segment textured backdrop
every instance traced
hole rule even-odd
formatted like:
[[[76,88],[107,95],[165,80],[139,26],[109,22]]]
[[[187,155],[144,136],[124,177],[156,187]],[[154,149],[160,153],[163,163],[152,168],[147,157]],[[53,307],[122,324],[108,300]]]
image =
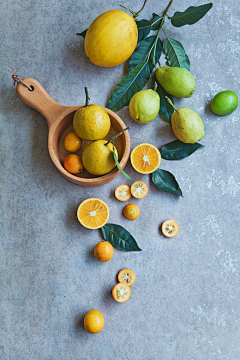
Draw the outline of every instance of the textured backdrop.
[[[175,106],[189,106],[203,118],[206,134],[201,143],[206,146],[186,159],[179,161],[162,161],[161,168],[174,174],[182,190],[184,198],[157,190],[147,176],[136,173],[129,163],[125,169],[134,181],[140,179],[149,184],[149,194],[145,199],[133,201],[140,207],[140,217],[131,223],[122,216],[123,205],[114,198],[114,189],[121,183],[132,184],[121,175],[101,188],[85,188],[69,182],[56,169],[49,156],[47,146],[48,129],[45,120],[40,114],[23,104],[17,97],[8,66],[21,77],[32,77],[39,81],[55,101],[64,105],[82,105],[85,99],[84,86],[88,87],[91,102],[104,106],[111,93],[124,74],[124,64],[113,68],[100,68],[90,63],[84,54],[83,39],[75,34],[85,29],[102,12],[119,7],[118,2],[111,0],[4,0],[0,2],[1,22],[1,168],[0,316],[0,360],[108,360],[112,359],[155,360],[240,360],[239,324],[240,306],[239,276],[240,270],[239,219],[240,204],[239,151],[239,109],[225,117],[215,116],[210,109],[211,98],[219,91],[229,89],[239,94],[239,53],[240,15],[238,2],[229,0],[213,0],[213,7],[204,18],[194,25],[175,28],[166,20],[165,32],[182,43],[191,63],[191,71],[196,80],[196,89],[192,98],[175,100]],[[76,211],[79,203],[89,197],[101,197],[110,207],[110,222],[120,224],[129,230],[136,239],[143,252],[127,253],[116,250],[111,261],[104,264],[97,262],[93,254],[94,245],[102,239],[99,230],[92,231],[84,228],[77,222]],[[150,142],[159,147],[175,139],[169,125],[158,116],[154,121],[144,126],[136,124],[129,116],[128,106],[117,113],[130,128],[131,149],[141,142]],[[110,291],[116,282],[116,274],[124,267],[132,269],[137,277],[130,300],[124,304],[115,303]],[[105,326],[101,333],[92,336],[83,329],[83,317],[89,309],[99,309],[105,317]],[[169,217],[179,222],[180,232],[174,239],[166,239],[161,233],[160,224]],[[148,0],[140,18],[150,19],[153,12],[161,13],[169,1]],[[174,0],[168,14],[205,3],[195,0]],[[140,10],[143,0],[123,1],[123,5]],[[161,63],[166,63],[163,55]]]

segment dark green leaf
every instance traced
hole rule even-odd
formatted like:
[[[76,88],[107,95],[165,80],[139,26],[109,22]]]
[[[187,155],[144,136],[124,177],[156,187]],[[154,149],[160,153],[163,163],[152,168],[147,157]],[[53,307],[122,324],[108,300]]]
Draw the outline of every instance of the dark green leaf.
[[[159,189],[163,191],[175,193],[176,194],[182,196],[182,192],[174,176],[169,172],[161,169],[157,169],[156,171],[152,173],[152,180],[154,185]]]
[[[146,61],[148,55],[156,39],[155,35],[151,36],[150,36],[143,40],[141,42],[136,49],[132,55],[129,64],[128,68],[128,72],[129,72],[133,69],[139,64],[145,61]],[[160,57],[162,50],[162,45],[160,39],[158,39],[157,42],[156,50],[155,55],[155,63],[157,63]],[[154,49],[153,49],[150,56],[150,60],[152,63],[153,59],[153,55]]]
[[[142,89],[148,80],[151,74],[153,67],[150,62],[142,62],[135,67],[129,74],[125,75],[121,81],[113,92],[111,97],[106,107],[112,110],[116,111],[120,109],[129,104],[131,99],[134,94]]]
[[[141,251],[141,250],[138,246],[136,241],[133,237],[126,229],[119,225],[106,223],[108,224],[105,225],[101,228],[104,239],[110,243],[116,248],[120,250],[127,251]]]
[[[163,49],[166,55],[168,62],[169,66],[174,67],[182,67],[188,69],[186,70],[190,70],[190,62],[188,56],[187,56],[183,47],[181,43],[174,39],[170,38],[166,38],[163,44]]]
[[[129,175],[125,172],[124,171],[121,167],[118,161],[117,154],[116,156],[115,146],[113,146],[114,154],[114,159],[117,166],[117,167],[126,178],[132,180]],[[112,144],[114,145],[114,140]]]
[[[170,105],[166,98],[166,96],[171,99],[171,100],[174,104],[173,97],[169,94],[167,93],[157,81],[156,77],[156,73],[155,72],[151,79],[151,83],[150,87],[153,89],[154,89],[154,85],[157,84],[157,86],[156,90],[160,97],[160,114],[164,116],[167,121],[171,122],[171,116],[174,111],[173,107]]]
[[[86,35],[88,29],[84,30],[83,32],[79,33],[76,34],[79,35],[83,37],[84,39]]]
[[[183,12],[177,12],[170,18],[171,20],[172,25],[176,27],[180,27],[187,24],[190,25],[195,23],[201,19],[212,7],[213,6],[212,2],[207,4],[201,5],[196,7],[192,6],[188,8]]]
[[[179,160],[185,158],[189,156],[199,148],[204,146],[204,145],[197,143],[192,144],[186,143],[184,143],[179,140],[175,140],[175,141],[169,143],[164,146],[160,149],[161,157],[166,160]]]
[[[151,23],[147,20],[143,20],[145,19],[138,21],[136,21],[136,22],[138,29],[138,43],[142,41],[149,33],[151,29]]]
[[[158,30],[162,16],[160,15],[158,15],[154,13],[151,15],[153,16],[151,20],[150,19],[151,26],[151,30]]]

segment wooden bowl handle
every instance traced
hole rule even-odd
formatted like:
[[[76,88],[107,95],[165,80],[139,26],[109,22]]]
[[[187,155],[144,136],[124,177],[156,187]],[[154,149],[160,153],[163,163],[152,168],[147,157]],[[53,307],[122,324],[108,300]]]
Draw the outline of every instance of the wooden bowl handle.
[[[47,121],[49,128],[53,122],[64,112],[67,107],[59,104],[53,100],[39,82],[34,79],[30,78],[24,78],[23,80],[34,89],[31,91],[23,84],[20,81],[17,85],[16,91],[19,98],[22,102],[41,113]]]

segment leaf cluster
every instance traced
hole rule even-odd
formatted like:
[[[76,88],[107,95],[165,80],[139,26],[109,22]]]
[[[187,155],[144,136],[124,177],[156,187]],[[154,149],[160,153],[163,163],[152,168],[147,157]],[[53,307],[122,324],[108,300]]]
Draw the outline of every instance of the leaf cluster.
[[[188,8],[183,12],[177,12],[171,17],[165,12],[159,15],[153,13],[151,21],[144,19],[136,21],[138,29],[138,44],[130,59],[128,67],[128,74],[124,76],[113,92],[107,104],[107,108],[116,111],[128,105],[133,95],[137,92],[143,89],[152,75],[151,83],[155,84],[156,80],[154,77],[156,67],[162,53],[164,51],[169,66],[179,67],[183,67],[190,71],[190,61],[182,45],[179,41],[168,37],[163,28],[166,16],[170,19],[173,26],[178,27],[185,25],[192,25],[201,19],[212,7],[212,3],[198,6],[192,6]],[[166,95],[171,98],[162,88],[158,83],[157,91],[160,96],[160,101],[162,104],[159,112],[169,121],[173,111],[165,98]],[[166,36],[165,41],[161,41],[159,35],[161,28]],[[151,31],[157,31],[157,34],[148,36]]]

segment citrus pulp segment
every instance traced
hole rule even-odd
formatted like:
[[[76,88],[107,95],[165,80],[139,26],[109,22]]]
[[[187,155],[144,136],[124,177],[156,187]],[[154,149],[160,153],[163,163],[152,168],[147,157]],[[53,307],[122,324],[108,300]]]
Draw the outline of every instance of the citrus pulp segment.
[[[101,199],[95,198],[89,198],[82,202],[79,206],[77,212],[77,217],[80,223],[85,227],[89,229],[96,229],[100,228],[106,224],[109,218],[110,213],[108,205],[103,201]]]
[[[139,198],[140,199],[145,197],[148,193],[148,187],[146,183],[142,181],[135,181],[131,186],[131,193],[135,198]]]
[[[130,297],[131,293],[131,291],[130,287],[126,284],[122,283],[117,283],[112,290],[112,295],[115,300],[120,303],[126,302]]]
[[[132,270],[128,269],[123,269],[119,272],[118,277],[118,279],[119,283],[123,283],[129,285],[127,286],[131,286],[135,283],[136,277],[135,273]]]
[[[143,143],[138,145],[132,150],[130,158],[133,168],[138,172],[142,174],[149,174],[157,170],[161,162],[161,155],[159,150],[153,145],[147,143]]]
[[[179,231],[179,227],[176,221],[171,219],[164,221],[162,225],[162,233],[167,237],[173,237],[177,235]]]
[[[131,198],[131,194],[130,187],[126,185],[122,184],[123,185],[119,185],[115,190],[115,196],[118,200],[122,201],[126,201],[130,199]]]

